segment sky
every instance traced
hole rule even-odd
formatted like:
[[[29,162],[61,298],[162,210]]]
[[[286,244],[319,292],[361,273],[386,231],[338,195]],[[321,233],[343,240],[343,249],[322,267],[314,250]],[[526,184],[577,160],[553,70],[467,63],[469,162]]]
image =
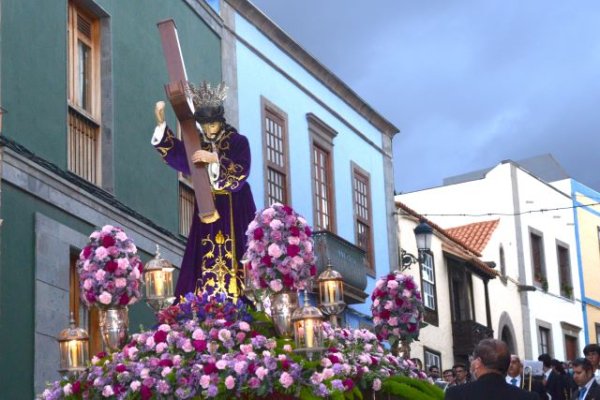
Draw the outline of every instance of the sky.
[[[551,153],[573,179],[600,192],[600,0],[582,0],[571,2],[552,0],[504,1],[459,0],[451,1],[379,0],[370,2],[351,0],[250,0],[306,50],[341,79],[378,112],[400,129],[393,142],[396,192],[408,192],[441,185],[443,178],[494,166],[504,159],[519,160],[547,153]]]

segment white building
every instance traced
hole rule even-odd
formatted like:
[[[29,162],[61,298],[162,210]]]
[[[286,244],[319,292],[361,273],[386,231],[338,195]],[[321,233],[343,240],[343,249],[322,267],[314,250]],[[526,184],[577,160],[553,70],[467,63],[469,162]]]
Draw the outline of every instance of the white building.
[[[470,223],[498,219],[499,223],[491,239],[483,251],[483,260],[495,262],[511,295],[506,297],[491,287],[492,299],[492,315],[500,321],[506,312],[515,331],[522,325],[523,346],[516,339],[517,351],[528,359],[536,358],[539,354],[547,352],[557,359],[565,360],[572,359],[580,354],[580,343],[584,342],[582,329],[583,321],[580,300],[575,294],[580,294],[578,269],[570,267],[577,265],[573,220],[572,200],[569,196],[526,170],[523,165],[512,161],[503,161],[494,168],[447,180],[446,185],[396,196],[396,199],[432,218],[444,228],[456,227]],[[534,168],[542,160],[556,162],[547,156],[528,160]],[[520,314],[514,299],[515,290],[520,296]],[[501,329],[494,337],[502,337]],[[547,181],[556,180],[543,177]]]
[[[496,280],[497,272],[479,258],[480,254],[465,243],[455,238],[432,221],[424,218],[415,211],[397,201],[397,208],[401,248],[414,256],[418,254],[413,231],[421,219],[431,226],[434,233],[429,251],[421,252],[419,261],[405,271],[413,276],[420,287],[425,308],[424,321],[430,324],[421,330],[419,340],[411,345],[411,356],[422,359],[426,368],[435,365],[442,369],[448,369],[457,363],[466,363],[476,344],[482,339],[492,337],[493,331],[489,286]],[[409,255],[404,255],[403,259],[410,259]]]

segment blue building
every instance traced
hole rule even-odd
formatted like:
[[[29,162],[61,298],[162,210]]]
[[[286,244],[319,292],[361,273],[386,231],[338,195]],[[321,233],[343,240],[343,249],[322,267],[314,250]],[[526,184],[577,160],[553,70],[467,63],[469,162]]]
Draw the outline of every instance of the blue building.
[[[346,300],[351,306],[346,314],[344,323],[354,327],[368,322],[370,315],[370,302],[367,297],[374,287],[375,278],[395,269],[397,262],[396,230],[391,217],[394,211],[393,198],[392,138],[399,130],[366,103],[341,80],[309,54],[265,15],[247,0],[226,0],[219,5],[224,24],[222,43],[223,77],[232,88],[227,109],[228,118],[249,139],[254,162],[250,179],[258,209],[277,201],[289,204],[310,221],[316,232],[319,272],[324,269],[328,261],[344,276]]]

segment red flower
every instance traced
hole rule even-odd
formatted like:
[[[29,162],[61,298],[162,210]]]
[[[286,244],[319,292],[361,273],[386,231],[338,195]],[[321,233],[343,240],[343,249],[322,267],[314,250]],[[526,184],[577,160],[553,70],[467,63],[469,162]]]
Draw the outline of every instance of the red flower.
[[[142,385],[140,389],[140,393],[141,397],[142,400],[148,400],[152,398],[152,393],[151,389],[144,385]]]
[[[85,295],[86,296],[86,300],[91,303],[95,301],[96,301],[96,297],[92,291],[87,291]]]
[[[389,319],[391,314],[389,310],[384,309],[382,310],[381,311],[379,315],[380,317],[381,318],[385,320]]]
[[[349,378],[348,378],[343,381],[343,383],[344,387],[348,390],[352,390],[354,386],[354,382]]]
[[[293,209],[290,207],[286,205],[285,204],[282,208],[287,215],[292,215],[293,213]]]
[[[81,386],[81,382],[78,380],[72,384],[72,393],[74,394],[78,394],[80,392]]]
[[[283,359],[281,362],[281,368],[285,371],[287,371],[289,369],[290,365],[289,361],[287,359]]]
[[[83,257],[87,259],[92,254],[92,250],[90,246],[86,246],[82,251],[82,253]]]
[[[289,228],[290,234],[290,235],[295,237],[299,236],[300,231],[298,227],[294,226],[293,226]]]
[[[119,300],[119,304],[122,305],[128,305],[130,301],[130,300],[129,296],[125,293],[124,293],[120,296]]]
[[[328,357],[329,359],[333,364],[340,363],[340,361],[338,357],[333,354],[329,354]]]
[[[208,375],[209,375],[215,372],[218,372],[218,370],[215,363],[208,363],[204,365],[204,373]]]
[[[299,253],[300,249],[298,245],[291,244],[287,246],[287,254],[288,256],[293,257],[297,255]]]
[[[261,264],[262,264],[268,267],[272,265],[272,260],[270,256],[266,255],[261,258]]]
[[[312,232],[310,228],[311,227],[306,226],[305,229],[305,233],[309,238],[312,234]]]
[[[254,231],[253,235],[255,240],[261,240],[264,236],[264,232],[262,228],[261,227],[257,227]]]
[[[288,274],[287,274],[283,276],[282,281],[283,285],[288,288],[292,288],[294,281],[292,277]]]
[[[141,275],[143,272],[144,266],[142,262],[140,261],[142,260],[138,260],[137,267]]]
[[[202,352],[206,351],[207,347],[207,343],[206,340],[193,340],[192,343],[193,346],[197,352]]]
[[[310,268],[310,275],[312,276],[316,276],[316,274],[317,270],[315,265],[311,265]]]
[[[404,300],[402,298],[398,297],[395,300],[396,304],[398,307],[402,307],[404,303]]]
[[[371,364],[374,366],[375,366],[378,364],[378,360],[375,357],[371,356],[370,355],[371,360]]]
[[[104,268],[104,270],[110,273],[114,273],[117,269],[118,268],[118,264],[116,261],[112,260],[107,262]]]
[[[413,281],[408,279],[404,282],[406,290],[413,290],[415,289],[415,285]]]
[[[247,368],[247,372],[251,375],[253,375],[256,371],[256,364],[252,363],[250,363]]]
[[[408,324],[408,332],[413,333],[417,331],[417,324]]]
[[[163,330],[159,330],[157,331],[156,331],[154,335],[153,335],[155,343],[158,343],[165,342],[167,337],[167,332],[161,331]]]
[[[127,370],[126,366],[122,364],[118,364],[115,368],[116,372],[121,373],[126,371]]]
[[[395,274],[388,274],[387,277],[387,281],[391,281],[396,279],[395,276]]]
[[[159,361],[159,366],[166,367],[172,367],[173,365],[173,361],[170,359],[163,359]]]
[[[116,243],[114,238],[110,235],[105,235],[102,239],[102,245],[107,248],[111,246],[114,246],[115,244]]]

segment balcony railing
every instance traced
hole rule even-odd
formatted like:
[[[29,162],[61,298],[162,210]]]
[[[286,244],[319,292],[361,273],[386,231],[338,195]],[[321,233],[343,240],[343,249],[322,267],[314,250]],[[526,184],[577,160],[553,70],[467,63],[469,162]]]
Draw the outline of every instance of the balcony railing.
[[[344,290],[346,303],[351,304],[362,303],[369,296],[364,292],[367,284],[367,268],[365,251],[342,238],[328,231],[314,231],[315,250],[317,257],[317,275],[326,269],[329,261],[334,269],[341,273],[344,279]]]
[[[483,325],[471,320],[464,321],[457,321],[453,322],[452,326],[453,340],[454,344],[453,348],[455,356],[466,357],[472,353],[477,343],[484,339],[493,337],[493,330]]]
[[[68,118],[68,170],[96,185],[100,185],[100,166],[99,168],[100,153],[99,126],[89,118],[74,108],[69,107]]]

